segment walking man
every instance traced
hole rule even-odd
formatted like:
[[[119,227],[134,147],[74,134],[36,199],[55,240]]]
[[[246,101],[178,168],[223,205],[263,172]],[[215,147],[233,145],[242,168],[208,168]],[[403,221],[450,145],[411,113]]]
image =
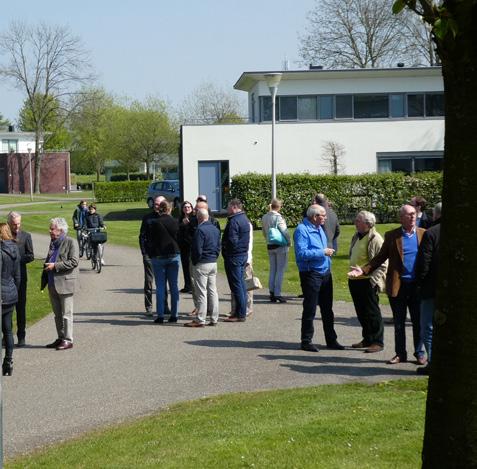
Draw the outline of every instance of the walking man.
[[[217,324],[219,315],[219,301],[216,283],[217,271],[217,259],[220,253],[220,232],[209,220],[209,214],[207,208],[201,208],[196,211],[198,226],[195,232],[191,248],[191,255],[192,269],[197,299],[197,319],[184,324],[187,327],[204,327],[208,313],[211,317],[209,325],[214,326]]]
[[[18,301],[16,305],[17,331],[17,336],[18,340],[17,347],[24,347],[26,343],[26,311],[27,289],[27,269],[26,265],[34,260],[33,245],[31,235],[21,229],[21,215],[16,212],[9,212],[7,221],[18,248],[20,255],[20,274],[21,278],[18,293]]]
[[[300,279],[304,297],[301,330],[301,350],[318,353],[319,349],[312,343],[314,332],[313,322],[315,317],[317,305],[319,305],[322,318],[324,332],[327,348],[335,350],[343,350],[344,348],[337,340],[337,335],[334,328],[334,314],[332,309],[333,297],[333,286],[331,272],[331,257],[335,252],[333,248],[328,247],[328,241],[323,228],[326,218],[326,211],[321,205],[313,204],[307,209],[307,217],[297,227],[294,234],[294,245],[296,261],[299,271]]]

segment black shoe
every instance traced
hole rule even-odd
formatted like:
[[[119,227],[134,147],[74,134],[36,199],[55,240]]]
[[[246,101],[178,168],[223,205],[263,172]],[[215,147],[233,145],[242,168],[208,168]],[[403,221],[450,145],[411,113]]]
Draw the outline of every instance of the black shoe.
[[[304,294],[301,294],[296,297],[298,298],[304,298]]]
[[[281,296],[276,296],[275,299],[276,302],[281,303],[287,303],[287,300]]]
[[[419,375],[422,375],[429,376],[430,370],[430,366],[429,364],[423,367],[420,367],[416,369],[416,373]]]
[[[20,348],[26,346],[25,338],[19,338],[17,343],[16,346]]]
[[[180,292],[181,293],[192,293],[192,291],[190,287],[185,287],[181,289]]]
[[[10,359],[5,358],[2,365],[2,372],[3,376],[12,376],[13,370],[13,359],[10,358]]]
[[[269,297],[270,301],[271,302],[273,303],[277,302],[277,298],[274,296],[275,295],[271,293]]]
[[[56,348],[63,340],[58,338],[53,342],[44,346],[47,348]]]
[[[164,323],[164,319],[163,317],[159,317],[155,319],[154,322],[154,323],[158,324],[162,324]]]
[[[345,347],[337,342],[336,340],[335,342],[326,345],[328,349],[337,350],[345,350]]]
[[[314,345],[310,343],[302,343],[300,348],[305,351],[312,352],[319,352],[319,348]]]
[[[178,317],[174,317],[172,316],[168,318],[168,323],[177,323],[178,319]]]

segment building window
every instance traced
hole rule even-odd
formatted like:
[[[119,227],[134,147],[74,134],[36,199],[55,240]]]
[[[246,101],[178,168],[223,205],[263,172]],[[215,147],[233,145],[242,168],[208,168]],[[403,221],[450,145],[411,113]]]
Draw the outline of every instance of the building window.
[[[317,120],[317,100],[316,96],[298,96],[298,110],[297,112],[298,116],[298,120]]]
[[[333,119],[333,96],[321,96],[318,98],[319,106],[319,119]]]
[[[272,103],[271,96],[260,96],[260,121],[265,121],[272,122]],[[277,96],[276,103],[276,108],[275,119],[278,120],[280,104],[280,100]]]
[[[424,117],[424,94],[408,94],[407,97],[408,117]]]
[[[280,103],[280,107],[279,118],[282,121],[297,120],[297,96],[283,96],[279,98]]]
[[[444,116],[444,93],[429,93],[425,95],[426,111],[426,117],[437,117]]]
[[[336,119],[353,118],[352,101],[352,95],[337,95],[335,99],[336,99]]]
[[[2,142],[2,151],[3,153],[18,152],[18,140],[16,139],[3,139]]]
[[[389,103],[390,117],[394,118],[405,117],[405,102],[403,94],[391,94],[389,97]]]
[[[388,116],[389,99],[387,95],[354,95],[354,119],[387,118]]]
[[[407,174],[411,174],[416,172],[429,171],[442,171],[443,156],[443,152],[390,152],[388,153],[378,153],[377,157],[378,173],[397,172],[403,172]]]

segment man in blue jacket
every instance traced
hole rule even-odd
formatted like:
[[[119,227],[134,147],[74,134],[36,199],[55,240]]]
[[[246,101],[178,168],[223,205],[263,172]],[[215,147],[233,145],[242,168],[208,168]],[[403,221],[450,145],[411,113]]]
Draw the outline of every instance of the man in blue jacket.
[[[332,309],[333,297],[333,288],[331,272],[331,256],[335,253],[334,249],[328,247],[327,238],[323,228],[326,218],[326,211],[322,206],[314,204],[307,209],[307,217],[297,227],[294,234],[294,244],[296,261],[299,271],[300,279],[304,296],[301,333],[301,350],[313,352],[318,352],[318,348],[312,343],[314,331],[313,322],[318,304],[320,309],[327,348],[337,350],[344,350],[343,346],[338,343],[336,333],[334,329],[334,314]]]
[[[224,320],[227,322],[243,322],[246,320],[247,298],[247,291],[244,276],[244,272],[247,260],[250,237],[250,223],[243,210],[242,202],[238,199],[232,199],[228,205],[228,220],[222,238],[222,254],[224,258],[224,265],[231,293],[235,300],[236,310],[232,312],[231,316]]]

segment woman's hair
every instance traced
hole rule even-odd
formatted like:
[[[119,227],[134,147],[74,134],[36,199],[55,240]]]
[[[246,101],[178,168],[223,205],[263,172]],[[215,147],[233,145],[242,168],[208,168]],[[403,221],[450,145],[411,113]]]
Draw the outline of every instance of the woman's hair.
[[[50,221],[50,226],[55,226],[60,230],[66,235],[68,231],[68,225],[65,219],[63,218],[58,217],[56,218],[52,218]]]
[[[0,236],[1,240],[9,240],[13,239],[13,236],[9,226],[7,223],[0,223]]]
[[[272,210],[277,210],[281,209],[282,205],[282,201],[279,199],[275,198],[271,200],[271,202],[270,206]]]
[[[163,214],[170,213],[172,207],[170,202],[166,200],[164,200],[160,202],[159,207],[159,211],[158,209],[159,214]]]
[[[97,208],[95,204],[90,204],[89,207],[90,210],[92,208],[96,210]]]
[[[192,203],[186,200],[182,202],[180,208],[180,215],[183,215],[184,213],[184,208],[186,205],[190,205],[191,207],[192,208],[193,208]]]

